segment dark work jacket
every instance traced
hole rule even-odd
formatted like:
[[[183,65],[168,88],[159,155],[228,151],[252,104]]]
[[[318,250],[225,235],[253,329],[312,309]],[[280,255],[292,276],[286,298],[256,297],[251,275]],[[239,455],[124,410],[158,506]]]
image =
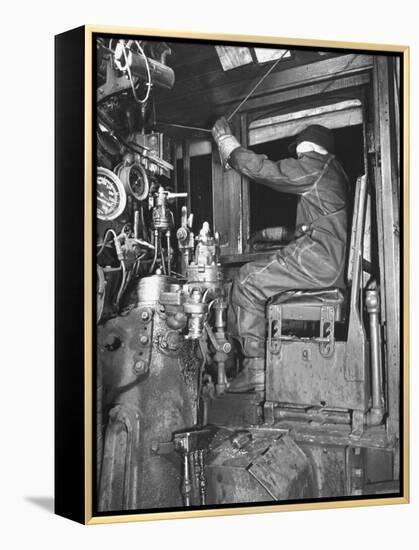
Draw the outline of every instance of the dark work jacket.
[[[294,272],[296,277],[301,276],[301,288],[313,287],[343,286],[343,276],[346,252],[347,230],[347,205],[349,186],[349,181],[342,167],[333,154],[324,155],[314,152],[305,153],[298,159],[290,158],[275,162],[271,161],[264,155],[260,155],[240,146],[231,153],[229,164],[238,172],[246,176],[251,180],[281,192],[299,195],[296,220],[297,225],[304,224],[309,226],[309,233],[293,241],[278,253],[278,259],[284,261],[288,269]],[[307,278],[312,281],[312,285],[307,285]]]

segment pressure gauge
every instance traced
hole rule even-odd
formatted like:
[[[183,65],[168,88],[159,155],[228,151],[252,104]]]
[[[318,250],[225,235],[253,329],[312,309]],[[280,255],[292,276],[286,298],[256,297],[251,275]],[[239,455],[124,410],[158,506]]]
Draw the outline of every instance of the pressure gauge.
[[[111,171],[102,167],[98,167],[97,172],[97,217],[102,220],[108,221],[113,220],[120,216],[126,207],[127,197],[125,189],[119,177]]]
[[[136,200],[141,201],[147,198],[149,191],[149,182],[147,174],[142,165],[138,163],[126,164],[120,167],[117,173],[128,193],[130,193]]]

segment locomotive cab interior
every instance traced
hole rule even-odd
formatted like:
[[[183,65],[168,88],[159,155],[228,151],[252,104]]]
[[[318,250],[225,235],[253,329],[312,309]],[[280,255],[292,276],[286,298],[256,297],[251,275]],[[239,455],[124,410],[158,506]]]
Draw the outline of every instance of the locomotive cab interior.
[[[398,130],[399,58],[338,51],[286,50],[260,63],[256,48],[153,40],[136,41],[99,37],[97,43],[97,314],[97,504],[99,512],[126,510],[330,498],[400,492],[400,403],[398,270],[398,201],[400,185]],[[289,146],[303,128],[318,123],[333,132],[335,153],[348,177],[348,233],[343,286],[282,292],[266,303],[265,390],[229,393],[229,385],[240,369],[241,354],[230,335],[228,321],[230,284],[240,266],[257,258],[270,257],[289,243],[286,238],[273,243],[253,242],[251,236],[263,229],[279,226],[292,233],[296,228],[297,197],[255,183],[223,163],[210,131],[217,117],[230,112],[270,65],[272,71],[229,121],[239,144],[276,162],[290,157]]]

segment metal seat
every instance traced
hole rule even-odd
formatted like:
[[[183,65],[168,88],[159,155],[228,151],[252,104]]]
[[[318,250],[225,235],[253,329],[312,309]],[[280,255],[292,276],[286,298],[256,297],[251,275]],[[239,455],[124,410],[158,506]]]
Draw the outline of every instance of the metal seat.
[[[334,317],[335,322],[339,322],[344,319],[343,308],[345,296],[341,290],[337,288],[330,288],[328,289],[288,291],[284,292],[276,296],[270,301],[270,305],[281,305],[282,315],[282,320],[321,321],[322,307],[333,307],[335,312]]]
[[[266,350],[266,418],[274,418],[269,416],[270,408],[287,404],[341,408],[359,412],[361,419],[368,407],[370,396],[369,382],[370,376],[367,366],[368,344],[363,322],[363,282],[362,269],[364,225],[366,216],[367,179],[363,176],[358,178],[355,190],[351,236],[348,245],[349,254],[346,272],[347,293],[339,288],[305,289],[282,292],[274,297],[267,305],[267,316],[268,334]],[[335,323],[348,323],[344,330],[339,330],[337,340],[335,336]]]

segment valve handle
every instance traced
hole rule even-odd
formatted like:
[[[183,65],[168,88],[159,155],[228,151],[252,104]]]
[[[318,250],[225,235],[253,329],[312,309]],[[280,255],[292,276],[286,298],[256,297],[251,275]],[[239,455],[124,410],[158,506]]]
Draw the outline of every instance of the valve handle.
[[[175,198],[186,197],[189,195],[186,193],[175,193],[167,192],[167,198],[170,199]]]

